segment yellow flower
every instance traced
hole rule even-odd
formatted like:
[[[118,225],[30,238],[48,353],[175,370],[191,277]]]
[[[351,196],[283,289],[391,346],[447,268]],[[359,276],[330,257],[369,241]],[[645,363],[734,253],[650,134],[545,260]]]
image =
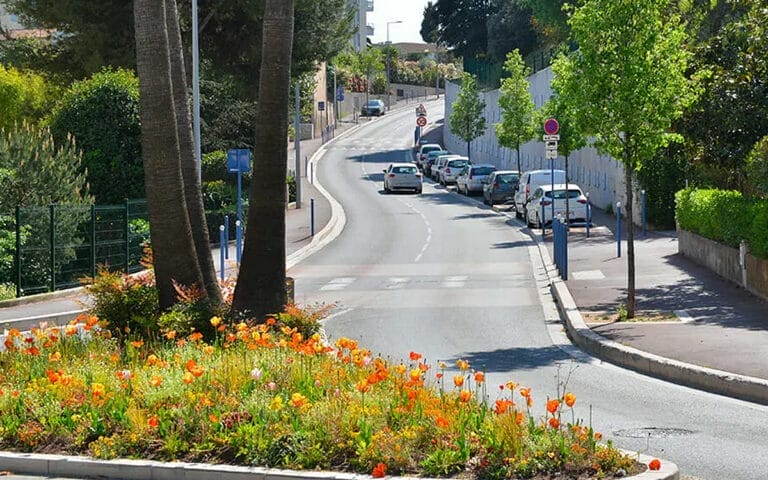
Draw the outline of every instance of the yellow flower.
[[[194,377],[192,373],[188,372],[185,372],[183,375],[182,379],[185,384],[189,384],[193,382],[194,381]]]
[[[217,316],[215,316],[210,319],[210,321],[211,325],[215,328],[219,326],[221,323],[221,318]]]
[[[458,367],[461,371],[466,371],[469,367],[469,363],[465,360],[461,359],[456,362],[456,363]]]
[[[299,408],[310,405],[309,404],[308,399],[303,395],[300,393],[296,392],[291,395],[291,403],[295,408]]]
[[[282,397],[280,396],[275,396],[271,401],[269,405],[269,409],[274,411],[278,411],[282,410],[283,406],[284,406]]]
[[[103,397],[105,394],[105,388],[103,384],[97,383],[93,383],[91,387],[91,392],[93,397],[96,398]]]
[[[53,353],[49,355],[49,362],[53,363],[58,362],[61,358],[61,353],[57,351],[58,352]]]
[[[455,375],[453,378],[453,382],[456,387],[462,387],[464,383],[464,376],[462,375]]]

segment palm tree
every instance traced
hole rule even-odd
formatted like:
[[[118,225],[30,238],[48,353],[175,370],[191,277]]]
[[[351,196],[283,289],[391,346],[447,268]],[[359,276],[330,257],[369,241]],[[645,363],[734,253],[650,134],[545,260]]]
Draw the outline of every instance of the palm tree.
[[[140,80],[140,113],[146,190],[156,279],[161,308],[169,308],[177,301],[173,282],[188,286],[203,286],[203,280],[196,254],[186,205],[180,161],[178,136],[172,84],[170,76],[170,60],[165,4],[156,0],[134,0],[135,33],[137,56],[137,70]]]
[[[247,315],[259,322],[264,320],[266,315],[281,312],[286,302],[286,287],[285,210],[286,206],[287,136],[290,75],[292,51],[294,0],[266,0],[263,27],[262,60],[260,73],[256,139],[254,153],[254,174],[251,183],[247,228],[242,259],[233,301],[233,310],[241,315]]]
[[[221,304],[221,294],[212,257],[200,181],[198,174],[194,144],[191,127],[191,120],[180,29],[179,25],[176,0],[165,0],[166,10],[166,22],[168,33],[171,70],[171,76],[179,142],[181,170],[184,184],[184,192],[195,249],[209,301],[215,305]]]

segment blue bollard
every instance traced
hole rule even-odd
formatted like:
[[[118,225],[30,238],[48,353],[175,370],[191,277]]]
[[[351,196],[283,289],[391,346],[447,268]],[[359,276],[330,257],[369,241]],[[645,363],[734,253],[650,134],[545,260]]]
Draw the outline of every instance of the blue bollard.
[[[646,191],[641,189],[641,207],[642,229],[642,233],[644,237],[647,235],[646,218]]]
[[[315,206],[314,208],[315,203],[314,198],[311,198],[310,203],[310,232],[312,237],[314,237],[315,233]]]
[[[238,267],[241,261],[242,251],[242,226],[239,220],[236,223],[236,260]]]
[[[225,232],[225,228],[222,224],[220,227],[220,276],[222,281],[226,280],[225,279],[225,251],[226,245]]]
[[[591,205],[589,199],[589,194],[587,191],[586,196],[587,201],[586,206],[587,213],[586,211],[586,237],[590,239],[591,217]]]
[[[224,235],[225,241],[222,247],[224,250],[225,254],[225,259],[229,258],[228,250],[229,232],[230,231],[229,220],[228,215],[224,215]]]
[[[568,280],[568,237],[569,233],[568,230],[567,225],[563,225],[563,242],[562,240],[563,245],[562,258],[563,269],[561,273],[562,280]]]
[[[622,236],[621,229],[621,202],[616,203],[617,210],[616,208],[617,222],[617,231],[616,235],[617,243],[617,255],[619,259],[621,256],[621,234]]]

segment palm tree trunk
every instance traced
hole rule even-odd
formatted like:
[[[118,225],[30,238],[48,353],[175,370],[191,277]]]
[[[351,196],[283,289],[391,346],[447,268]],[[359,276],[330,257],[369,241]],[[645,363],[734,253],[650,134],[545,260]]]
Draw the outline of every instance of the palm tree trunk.
[[[290,96],[290,73],[292,49],[294,0],[266,0],[263,28],[262,60],[259,83],[259,97],[257,117],[257,131],[254,155],[254,171],[258,172],[251,181],[248,220],[243,254],[233,301],[233,310],[240,316],[246,315],[258,322],[264,321],[266,315],[281,312],[286,302],[286,271],[285,226],[287,156],[288,105]]]
[[[173,281],[189,287],[202,285],[202,277],[196,255],[186,206],[179,154],[179,146],[170,70],[169,48],[164,4],[155,0],[134,0],[135,33],[137,54],[137,69],[140,81],[140,114],[142,133],[142,146],[153,258],[160,305],[165,310],[177,302]]]
[[[181,167],[185,197],[195,250],[209,302],[214,305],[220,304],[222,299],[211,252],[202,194],[192,130],[182,44],[178,16],[176,0],[165,0],[166,8],[166,21],[168,32],[173,93],[177,122]]]

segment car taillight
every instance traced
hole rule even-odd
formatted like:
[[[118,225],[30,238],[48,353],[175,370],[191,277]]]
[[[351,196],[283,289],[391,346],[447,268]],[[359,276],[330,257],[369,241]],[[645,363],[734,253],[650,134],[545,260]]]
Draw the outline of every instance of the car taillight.
[[[527,199],[530,193],[530,186],[528,185],[526,185],[525,192],[525,198]]]
[[[540,203],[540,205],[547,206],[551,205],[551,201],[547,200],[541,200]]]
[[[586,198],[582,197],[578,199],[577,202],[581,204],[586,204],[587,202]]]
[[[450,168],[449,167],[445,167],[445,172],[443,173],[448,174],[452,173],[451,172]]]
[[[390,173],[389,176],[389,178],[394,178],[395,176],[395,174],[394,173]]]

